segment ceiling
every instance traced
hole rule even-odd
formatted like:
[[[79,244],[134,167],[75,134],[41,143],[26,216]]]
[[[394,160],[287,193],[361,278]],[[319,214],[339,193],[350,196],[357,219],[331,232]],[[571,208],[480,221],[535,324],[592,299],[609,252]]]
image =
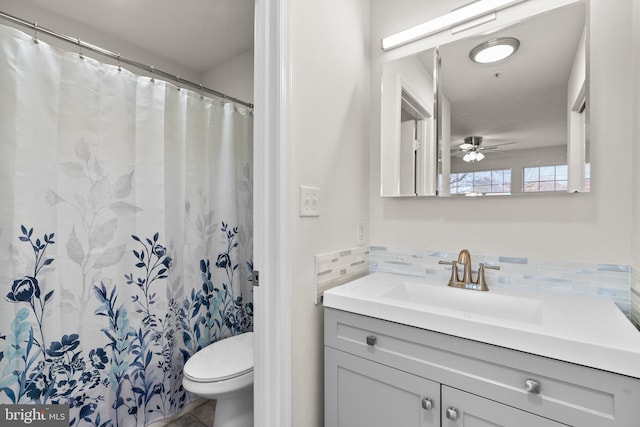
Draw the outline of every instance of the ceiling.
[[[160,57],[167,58],[196,73],[203,74],[220,64],[253,48],[254,0],[60,0],[0,0],[0,11],[18,1],[23,4],[30,4],[50,12],[81,23],[96,30],[132,44]],[[49,27],[46,22],[40,22],[41,25],[56,31],[58,29]],[[31,21],[38,18],[21,16],[20,18]]]

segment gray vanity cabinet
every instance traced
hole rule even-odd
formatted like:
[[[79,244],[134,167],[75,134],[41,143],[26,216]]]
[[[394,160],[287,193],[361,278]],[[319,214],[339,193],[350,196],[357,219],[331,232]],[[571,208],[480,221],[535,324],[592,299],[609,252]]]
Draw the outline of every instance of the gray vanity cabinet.
[[[411,427],[415,426],[470,427],[545,427],[550,426],[599,427],[628,427],[640,425],[640,379],[630,377],[423,329],[325,307],[325,427]]]
[[[331,391],[326,398],[326,427],[435,427],[439,426],[454,427],[516,427],[555,427],[564,425],[484,398],[433,382],[429,380],[328,347],[325,351],[325,388]]]
[[[386,427],[400,426],[407,427],[440,427],[440,409],[438,404],[440,393],[440,384],[414,375],[354,356],[328,347],[325,352],[325,388],[332,391],[325,400],[326,412],[325,426],[347,426]]]

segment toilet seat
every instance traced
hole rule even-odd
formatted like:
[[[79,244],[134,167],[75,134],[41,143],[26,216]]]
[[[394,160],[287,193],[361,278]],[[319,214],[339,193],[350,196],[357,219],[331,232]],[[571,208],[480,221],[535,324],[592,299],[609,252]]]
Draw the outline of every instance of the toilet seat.
[[[221,340],[213,343],[195,353],[186,363],[184,367],[184,376],[194,382],[199,382],[203,383],[224,381],[251,373],[253,370],[253,356],[254,352],[253,347],[253,332],[248,332]]]

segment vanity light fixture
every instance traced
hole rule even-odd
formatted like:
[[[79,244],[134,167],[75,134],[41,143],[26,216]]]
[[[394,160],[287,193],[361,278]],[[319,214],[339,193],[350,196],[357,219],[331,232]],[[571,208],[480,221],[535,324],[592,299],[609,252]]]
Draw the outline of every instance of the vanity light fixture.
[[[476,46],[470,51],[469,56],[472,61],[477,63],[484,64],[496,62],[506,59],[516,53],[520,45],[520,41],[518,39],[511,37],[500,37],[494,39],[488,40]]]
[[[454,10],[451,12],[390,36],[383,38],[381,44],[382,50],[386,51],[417,40],[436,33],[473,20],[520,2],[525,0],[479,0]]]

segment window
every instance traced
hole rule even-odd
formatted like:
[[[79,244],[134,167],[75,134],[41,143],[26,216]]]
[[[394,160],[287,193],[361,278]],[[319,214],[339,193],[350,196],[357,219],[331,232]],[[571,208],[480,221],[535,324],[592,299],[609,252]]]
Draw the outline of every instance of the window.
[[[494,170],[467,172],[453,173],[450,176],[450,191],[451,195],[476,194],[493,194],[497,193],[502,194],[511,192],[511,169],[504,169],[502,170]]]
[[[585,172],[584,170],[585,175],[585,179],[584,183],[585,191],[589,192],[590,190],[590,163],[586,163],[585,166]]]
[[[523,177],[524,175],[523,192],[567,191],[568,187],[568,167],[565,163],[564,165],[535,166],[536,167],[525,167]]]

